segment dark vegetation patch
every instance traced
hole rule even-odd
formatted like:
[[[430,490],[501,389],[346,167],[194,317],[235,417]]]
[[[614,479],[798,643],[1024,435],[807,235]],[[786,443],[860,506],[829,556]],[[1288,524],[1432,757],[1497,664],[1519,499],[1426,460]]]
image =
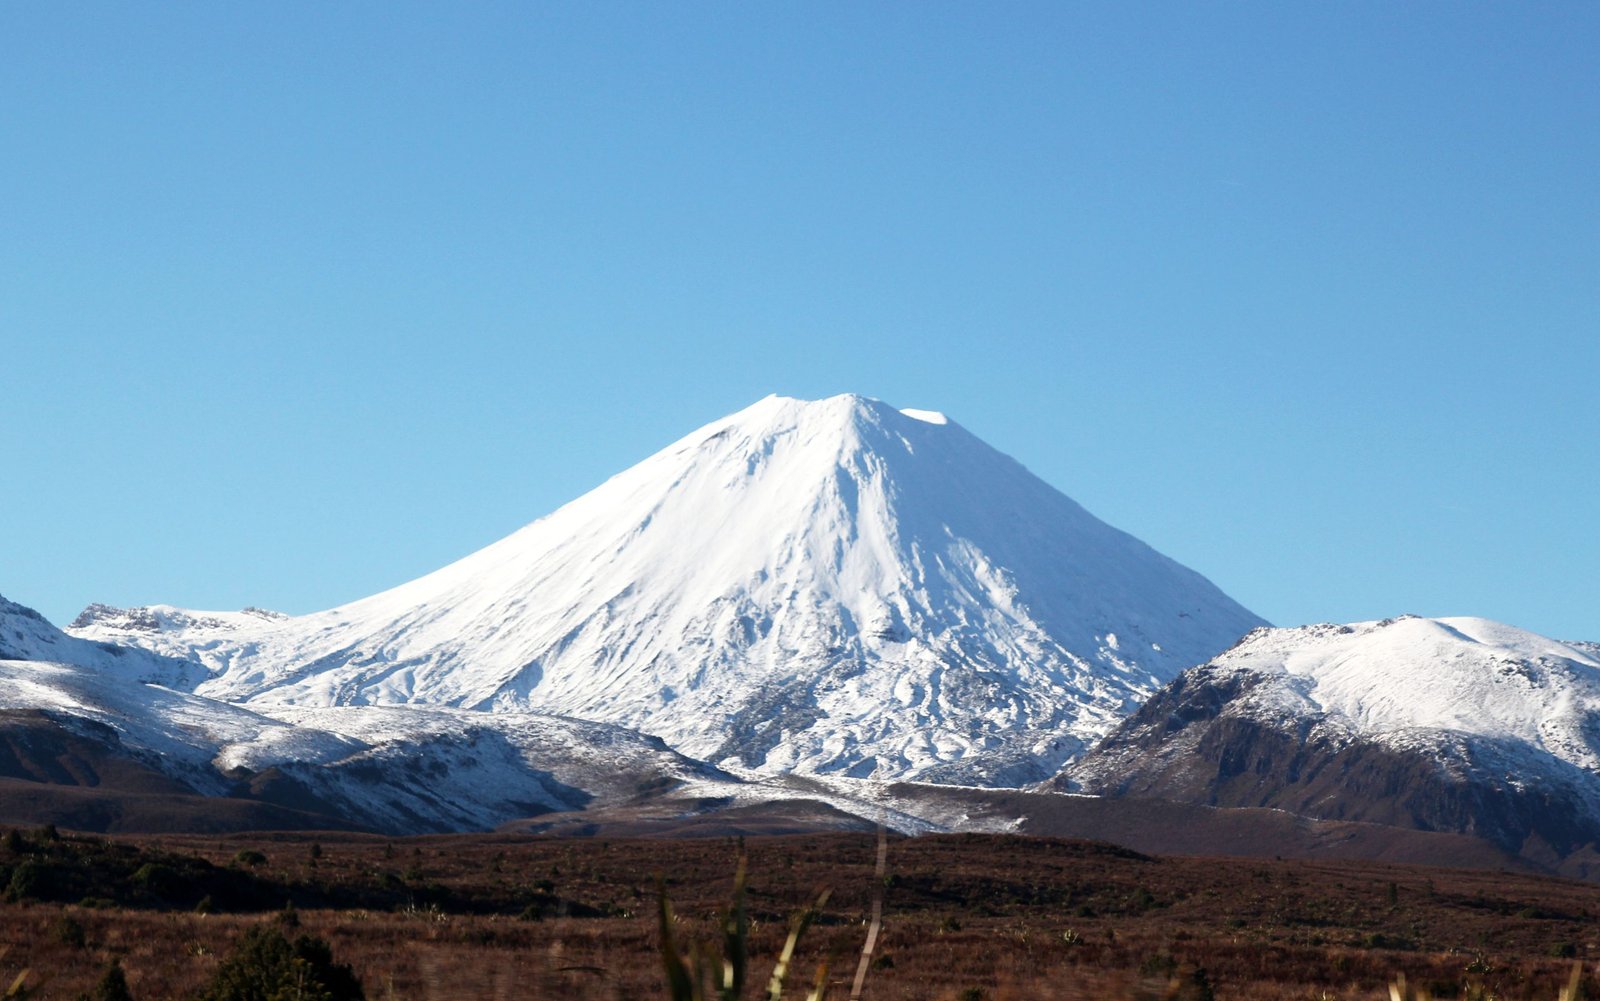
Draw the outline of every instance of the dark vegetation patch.
[[[11,830],[0,836],[0,898],[9,903],[75,904],[89,908],[118,908],[165,911],[197,909],[205,913],[256,913],[286,908],[391,910],[424,906],[455,914],[485,913],[518,914],[532,910],[551,915],[597,916],[605,912],[540,888],[527,892],[508,887],[441,883],[418,858],[387,867],[378,865],[355,871],[317,872],[323,852],[319,841],[297,846],[274,867],[272,856],[258,848],[241,847],[224,859],[205,853],[93,836],[62,836],[53,826],[31,831]]]

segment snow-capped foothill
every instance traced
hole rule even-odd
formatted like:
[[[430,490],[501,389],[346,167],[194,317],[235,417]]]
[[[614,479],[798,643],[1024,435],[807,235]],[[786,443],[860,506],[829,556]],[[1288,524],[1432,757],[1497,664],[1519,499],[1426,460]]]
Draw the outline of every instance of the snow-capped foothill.
[[[1314,817],[1362,820],[1476,834],[1515,852],[1547,852],[1562,857],[1600,838],[1600,657],[1591,646],[1561,642],[1487,619],[1402,617],[1380,621],[1256,630],[1231,649],[1174,680],[1058,778],[1057,787],[1228,806],[1273,806]]]
[[[167,657],[63,635],[33,610],[0,598],[0,623],[8,640],[0,664],[0,740],[9,740],[12,725],[35,732],[47,724],[96,748],[100,762],[124,760],[171,780],[173,789],[207,797],[244,797],[317,810],[342,822],[396,833],[484,829],[534,814],[583,808],[592,803],[619,803],[693,782],[699,787],[738,787],[737,780],[670,750],[660,740],[612,725],[530,713],[490,713],[426,706],[309,707],[231,704],[151,682],[173,677]],[[211,628],[232,628],[226,617],[161,614],[156,616],[107,616],[124,625],[170,633],[212,620]],[[93,766],[79,764],[56,779],[98,786]],[[47,781],[36,769],[14,761],[16,777]],[[243,615],[270,622],[273,617],[247,612]]]
[[[140,647],[70,635],[48,622],[37,611],[0,596],[0,660],[61,662],[91,667],[109,676],[179,688],[192,688],[206,676],[183,656],[172,657]]]

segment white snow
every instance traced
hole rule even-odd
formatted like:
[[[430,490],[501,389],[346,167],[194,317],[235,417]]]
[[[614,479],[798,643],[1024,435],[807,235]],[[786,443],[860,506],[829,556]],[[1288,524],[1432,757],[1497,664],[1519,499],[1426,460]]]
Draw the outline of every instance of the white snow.
[[[811,402],[773,396],[699,429],[539,521],[435,573],[349,605],[295,618],[158,609],[86,613],[72,631],[82,637],[139,645],[204,666],[197,694],[259,707],[421,704],[479,710],[549,712],[637,728],[692,756],[809,773],[1016,783],[1042,779],[1164,681],[1217,653],[1260,621],[1199,576],[1113,528],[943,416],[847,395]]]
[[[1532,748],[1584,769],[1600,769],[1600,658],[1595,652],[1482,618],[1420,618],[1411,616],[1375,622],[1260,630],[1212,662],[1215,670],[1252,672],[1280,680],[1248,691],[1235,711],[1299,716],[1327,714],[1327,725],[1398,746],[1433,744],[1443,734],[1462,734]]]
[[[350,820],[393,831],[482,829],[539,812],[632,800],[644,785],[661,792],[692,781],[698,789],[742,784],[633,731],[611,725],[529,713],[491,713],[427,706],[298,707],[266,704],[243,706],[173,690],[140,678],[142,667],[169,675],[166,662],[151,653],[68,637],[31,610],[0,597],[0,709],[38,712],[57,724],[100,741],[95,723],[114,730],[124,753],[206,795],[231,795],[237,781],[273,768],[291,777]],[[103,607],[98,614],[145,633],[180,632],[207,618],[219,629],[233,629],[238,615],[269,621],[282,617],[258,612],[202,616],[177,610],[144,610],[126,615]],[[179,661],[179,675],[195,665]]]
[[[133,647],[70,636],[48,622],[35,611],[0,596],[0,660],[65,662],[92,668],[107,676],[190,688],[206,677],[206,672],[189,663],[183,656],[169,657]]]

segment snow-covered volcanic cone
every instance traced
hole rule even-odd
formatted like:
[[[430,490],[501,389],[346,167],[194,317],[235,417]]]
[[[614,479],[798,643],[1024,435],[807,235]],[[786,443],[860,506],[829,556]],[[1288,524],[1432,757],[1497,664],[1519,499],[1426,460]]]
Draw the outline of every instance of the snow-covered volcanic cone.
[[[511,536],[430,575],[351,604],[304,616],[91,607],[70,631],[191,660],[206,668],[197,693],[226,701],[313,706],[419,703],[485,710],[537,710],[636,727],[695,757],[768,769],[1013,785],[1046,777],[1177,673],[1220,652],[1261,621],[1195,573],[1112,527],[942,415],[848,395],[810,402],[773,396],[696,431]]]

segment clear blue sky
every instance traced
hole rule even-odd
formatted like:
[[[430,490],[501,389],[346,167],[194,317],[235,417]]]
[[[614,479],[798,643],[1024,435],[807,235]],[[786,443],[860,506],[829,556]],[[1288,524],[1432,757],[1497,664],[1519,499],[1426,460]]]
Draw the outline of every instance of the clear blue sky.
[[[948,413],[1104,518],[1202,572],[1278,624],[1416,614],[1482,614],[1560,637],[1600,639],[1600,8],[1594,3],[904,4],[10,3],[0,14],[0,591],[63,622],[89,601],[314,611],[427,572],[532,520],[698,425],[773,392],[810,397],[851,391]]]

